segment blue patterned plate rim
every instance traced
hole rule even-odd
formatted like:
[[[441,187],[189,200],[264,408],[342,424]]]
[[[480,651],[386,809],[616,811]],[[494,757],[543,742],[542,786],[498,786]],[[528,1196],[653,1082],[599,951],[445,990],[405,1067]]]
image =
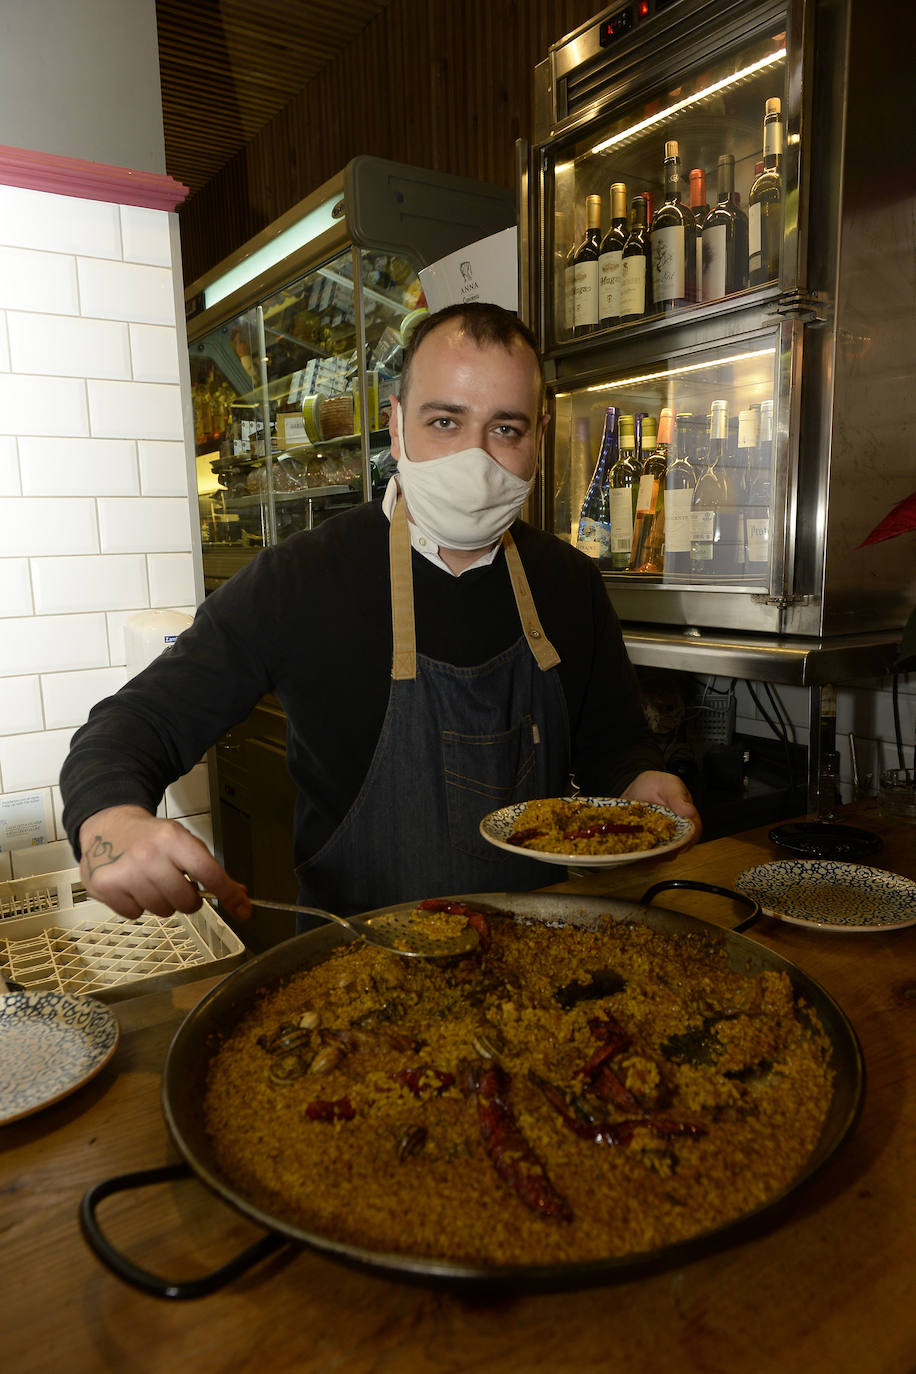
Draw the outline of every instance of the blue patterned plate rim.
[[[16,1121],[67,1096],[95,1076],[113,1056],[120,1037],[120,1027],[111,1009],[94,999],[50,991],[8,993],[0,997],[0,1125]]]
[[[757,900],[767,916],[816,929],[848,933],[886,931],[916,924],[916,882],[896,874],[864,865],[827,860],[782,860],[744,870],[735,884],[739,891]]]
[[[480,833],[490,843],[516,856],[565,867],[600,869],[659,856],[682,847],[692,835],[695,828],[693,823],[658,804],[634,801],[629,799],[585,796],[576,796],[551,799],[536,799],[571,801],[598,807],[614,807],[629,809],[640,805],[674,821],[676,826],[674,838],[665,844],[645,850],[616,854],[591,854],[544,852],[510,843],[508,838],[512,833],[515,821],[528,802],[515,803],[490,813],[480,823]]]

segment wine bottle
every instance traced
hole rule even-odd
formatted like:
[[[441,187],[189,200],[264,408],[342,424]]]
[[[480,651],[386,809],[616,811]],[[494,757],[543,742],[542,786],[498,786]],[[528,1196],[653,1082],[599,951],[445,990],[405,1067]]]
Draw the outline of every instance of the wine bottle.
[[[648,269],[649,255],[645,200],[643,196],[635,196],[632,201],[628,236],[622,252],[621,275],[621,321],[626,322],[638,319],[652,309],[651,275]]]
[[[611,471],[618,458],[618,408],[612,406],[606,409],[602,440],[595,468],[582,506],[577,537],[577,547],[591,557],[600,559],[610,557],[610,518],[608,488]]]
[[[586,237],[575,254],[574,265],[574,332],[577,336],[591,333],[598,326],[598,289],[599,255],[601,232],[601,196],[591,195],[586,198]]]
[[[637,500],[634,534],[629,567],[634,571],[658,573],[663,572],[664,550],[664,504],[669,451],[674,417],[671,408],[663,408],[657,426],[657,437],[653,447],[648,450],[642,464]]]
[[[722,548],[725,520],[730,495],[724,470],[724,462],[727,450],[728,404],[726,400],[713,400],[711,409],[706,467],[696,484],[691,512],[691,575],[707,579],[722,573],[724,560]]]
[[[654,215],[654,192],[645,189],[642,193],[645,202],[646,212],[646,224],[647,228],[651,228]]]
[[[693,418],[689,413],[677,414],[672,431],[665,485],[665,521],[664,572],[666,577],[682,578],[691,572],[691,512],[696,484],[696,475],[686,451],[690,441],[690,428]]]
[[[692,213],[680,198],[680,161],[677,142],[672,140],[665,143],[665,201],[653,218],[650,233],[653,302],[656,310],[670,310],[694,303],[696,299],[696,228]]]
[[[752,407],[739,412],[737,438],[737,460],[736,465],[739,483],[738,493],[741,500],[745,505],[754,480],[757,462],[759,423],[760,415],[759,408]]]
[[[763,133],[763,170],[754,180],[749,195],[749,282],[752,287],[779,278],[782,234],[782,177],[783,129],[780,98],[767,99]]]
[[[706,200],[706,178],[705,169],[695,168],[689,172],[690,200],[690,208],[696,224],[696,260],[697,302],[704,299],[702,280],[702,234],[705,222],[710,212],[710,207]]]
[[[599,259],[599,319],[602,326],[612,326],[620,323],[620,288],[622,255],[627,236],[627,196],[625,182],[615,182],[610,186],[611,226],[601,243]]]
[[[627,571],[632,544],[635,511],[640,472],[635,456],[635,423],[633,415],[623,414],[619,418],[619,458],[611,471],[609,489],[609,498],[611,529],[611,566],[614,571]]]
[[[704,300],[713,300],[745,289],[748,283],[748,218],[736,204],[734,190],[734,157],[730,154],[721,154],[718,159],[718,182],[717,203],[704,225],[702,240],[703,248],[703,284]]]
[[[561,222],[561,243],[566,245],[563,251],[562,267],[563,275],[563,288],[562,315],[558,332],[564,335],[572,335],[574,322],[575,274],[575,258],[578,246],[575,237],[573,216],[571,212],[566,214]],[[558,309],[562,308],[558,301]]]
[[[769,542],[772,468],[773,422],[773,400],[761,401],[759,416],[759,427],[754,462],[749,474],[746,493],[745,528],[747,571],[756,575],[766,574],[769,561]]]

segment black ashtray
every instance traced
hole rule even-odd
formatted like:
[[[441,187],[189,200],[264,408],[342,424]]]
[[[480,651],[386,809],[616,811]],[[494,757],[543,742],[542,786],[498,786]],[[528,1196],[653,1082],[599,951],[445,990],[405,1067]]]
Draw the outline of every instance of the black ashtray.
[[[882,849],[884,841],[878,836],[861,828],[826,822],[811,821],[787,823],[769,830],[769,839],[776,844],[806,858],[838,860],[858,860],[874,854]]]

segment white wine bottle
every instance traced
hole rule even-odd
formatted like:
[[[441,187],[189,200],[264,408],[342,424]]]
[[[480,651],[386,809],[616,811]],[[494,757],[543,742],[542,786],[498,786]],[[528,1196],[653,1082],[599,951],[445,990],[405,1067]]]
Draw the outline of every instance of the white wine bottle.
[[[759,428],[753,464],[749,469],[745,497],[745,526],[747,571],[757,577],[766,576],[769,563],[769,544],[770,536],[773,428],[773,400],[769,399],[760,403]]]
[[[722,571],[723,556],[720,550],[723,534],[724,517],[729,497],[724,470],[724,460],[726,455],[728,426],[728,402],[723,399],[712,401],[706,466],[696,485],[691,514],[691,576],[708,580]]]
[[[689,429],[693,417],[685,413],[677,416],[672,430],[668,465],[666,474],[664,572],[666,577],[683,578],[690,573],[691,513],[696,483],[695,471],[685,451],[689,438]]]
[[[749,282],[752,287],[779,279],[782,233],[782,175],[783,129],[780,98],[767,99],[763,133],[763,170],[754,180],[749,195]]]
[[[619,418],[619,458],[610,473],[609,500],[611,528],[611,565],[613,571],[624,571],[628,569],[632,543],[636,503],[640,474],[635,453],[635,424],[633,415],[621,414]]]

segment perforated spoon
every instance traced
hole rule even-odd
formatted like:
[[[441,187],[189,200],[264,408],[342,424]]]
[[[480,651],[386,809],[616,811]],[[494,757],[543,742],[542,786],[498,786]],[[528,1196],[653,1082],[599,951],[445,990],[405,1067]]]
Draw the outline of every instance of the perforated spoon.
[[[474,927],[468,923],[448,933],[432,933],[421,928],[421,919],[414,916],[415,908],[406,906],[365,917],[345,918],[323,909],[249,897],[252,906],[314,916],[340,925],[355,937],[373,945],[405,957],[442,958],[469,953],[479,946],[479,937]],[[201,891],[200,895],[207,900],[219,900],[214,893]],[[428,912],[431,921],[443,913]]]

